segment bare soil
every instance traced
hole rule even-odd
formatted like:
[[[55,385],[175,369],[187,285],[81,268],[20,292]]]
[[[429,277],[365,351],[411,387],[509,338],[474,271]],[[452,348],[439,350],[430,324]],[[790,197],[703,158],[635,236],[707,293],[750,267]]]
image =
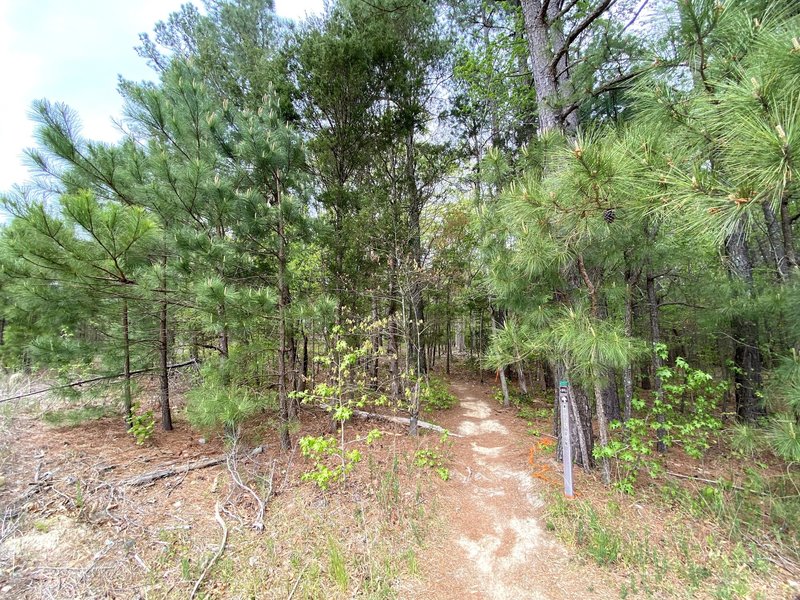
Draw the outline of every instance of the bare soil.
[[[491,396],[492,387],[475,381],[463,380],[451,384],[451,390],[460,400],[459,406],[441,414],[437,422],[462,437],[454,439],[451,465],[452,481],[439,486],[440,517],[444,525],[425,552],[423,573],[417,598],[468,599],[479,600],[606,598],[618,596],[618,589],[608,575],[572,554],[545,529],[542,512],[541,482],[532,477],[528,459],[533,438],[525,433],[525,423],[514,416],[515,410],[503,410]]]

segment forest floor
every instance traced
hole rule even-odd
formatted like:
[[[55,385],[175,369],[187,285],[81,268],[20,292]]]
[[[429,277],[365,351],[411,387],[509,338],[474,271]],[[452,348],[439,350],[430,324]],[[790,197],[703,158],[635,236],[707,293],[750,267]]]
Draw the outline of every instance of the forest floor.
[[[437,422],[462,437],[455,439],[450,460],[452,481],[440,488],[441,520],[448,524],[440,538],[428,546],[424,553],[420,598],[509,600],[516,599],[532,599],[613,598],[618,596],[618,587],[612,578],[565,548],[545,527],[543,511],[545,505],[540,482],[532,476],[529,461],[531,438],[526,432],[525,422],[515,417],[515,409],[504,409],[491,396],[492,386],[464,380],[451,383],[451,391],[459,400],[459,406],[439,416]]]
[[[241,477],[267,504],[261,529],[253,495],[234,485],[225,463],[133,486],[130,479],[166,466],[186,464],[227,453],[221,439],[194,432],[182,416],[181,378],[175,378],[176,431],[156,430],[149,442],[137,447],[118,417],[87,409],[95,418],[72,425],[53,424],[52,414],[65,414],[64,401],[46,397],[24,403],[1,405],[0,436],[0,598],[187,598],[196,589],[197,598],[356,598],[438,599],[685,598],[794,598],[796,582],[767,555],[730,542],[705,512],[695,515],[649,496],[626,496],[603,487],[593,473],[576,472],[577,499],[565,501],[559,491],[559,466],[547,449],[547,402],[540,399],[539,420],[521,419],[516,408],[504,409],[493,397],[496,387],[460,370],[450,379],[457,406],[425,415],[456,435],[407,437],[403,428],[380,421],[351,421],[345,431],[347,449],[360,448],[364,457],[343,484],[324,491],[300,479],[313,465],[296,452],[280,453],[272,419],[264,414],[246,424],[242,447],[263,449],[255,456],[243,451],[237,465]],[[304,410],[298,435],[323,435],[330,423],[325,412]],[[203,573],[218,550],[223,532],[220,519],[228,531],[224,553]],[[140,397],[155,398],[154,382],[146,382]],[[384,435],[368,445],[367,434],[378,427]]]

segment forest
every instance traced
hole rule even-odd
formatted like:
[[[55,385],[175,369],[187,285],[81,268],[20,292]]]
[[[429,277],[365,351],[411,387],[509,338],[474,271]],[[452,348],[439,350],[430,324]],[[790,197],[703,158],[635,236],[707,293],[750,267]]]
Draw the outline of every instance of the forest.
[[[124,107],[118,143],[95,142],[81,134],[81,115],[55,98],[32,101],[37,145],[26,152],[32,176],[0,196],[9,220],[0,229],[0,498],[6,511],[0,527],[0,587],[12,597],[427,598],[800,598],[800,263],[795,242],[800,210],[800,2],[781,0],[330,0],[322,14],[297,22],[276,16],[272,0],[205,0],[201,7],[188,3],[142,35],[134,51],[153,69],[152,81],[118,80]],[[564,453],[574,466],[575,497],[563,497]],[[35,550],[70,556],[61,564]],[[503,526],[519,537],[507,549]]]

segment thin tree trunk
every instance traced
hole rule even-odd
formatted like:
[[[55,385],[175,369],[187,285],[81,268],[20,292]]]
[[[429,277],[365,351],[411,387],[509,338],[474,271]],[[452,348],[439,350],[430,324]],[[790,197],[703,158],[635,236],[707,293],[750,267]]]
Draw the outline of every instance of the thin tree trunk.
[[[413,130],[408,133],[406,141],[406,180],[409,204],[408,218],[409,230],[409,243],[413,264],[415,268],[410,275],[410,309],[411,323],[408,350],[408,363],[412,365],[417,376],[424,375],[427,371],[427,366],[424,341],[422,334],[424,327],[424,302],[422,285],[419,279],[423,261],[420,221],[422,209],[422,201],[416,180],[416,170],[414,135]]]
[[[591,466],[592,440],[591,421],[586,410],[581,410],[578,397],[571,385],[568,385],[568,399],[570,422],[570,436],[573,464],[579,464],[588,470]],[[561,436],[559,385],[560,380],[569,382],[568,373],[563,363],[556,363],[550,372],[556,382],[555,389],[554,434],[558,438],[557,451],[558,459],[563,462],[563,453]]]
[[[788,280],[789,272],[789,264],[785,252],[784,237],[771,204],[765,201],[762,206],[766,224],[767,234],[771,260],[775,265],[776,272],[780,280],[784,282]]]
[[[623,417],[625,421],[629,421],[632,415],[633,381],[632,364],[628,363],[623,369],[623,378],[624,400]],[[624,331],[627,338],[633,338],[633,283],[629,272],[626,276],[626,289],[624,319]]]
[[[303,347],[302,370],[302,375],[300,383],[300,387],[301,391],[305,391],[307,388],[309,360],[309,340],[308,336],[305,332],[303,335]]]
[[[446,327],[446,374],[450,376],[451,356],[451,319],[450,314],[448,308]],[[449,290],[448,293],[448,306],[449,308],[450,299]]]
[[[390,386],[391,396],[392,400],[399,400],[401,396],[399,352],[397,314],[397,302],[395,296],[397,291],[396,278],[396,258],[392,255],[389,260],[390,281],[389,282],[389,296],[387,312],[387,349],[389,361]]]
[[[128,306],[127,299],[123,298],[122,305],[122,322],[124,362],[123,369],[123,404],[124,420],[126,427],[130,427],[132,420],[132,402],[131,379],[130,337]]]
[[[646,285],[647,291],[652,349],[652,366],[655,400],[659,409],[656,420],[662,426],[665,422],[663,385],[659,375],[659,371],[663,365],[660,352],[658,346],[661,342],[659,319],[659,310],[656,286],[656,278],[652,272],[648,272]],[[664,441],[666,430],[660,426],[657,430],[657,451],[666,452],[666,445]]]
[[[483,352],[483,315],[482,311],[479,311],[479,318],[480,320],[479,325],[478,348],[479,369],[480,377],[480,383],[483,384],[484,382],[484,373],[482,364]]]
[[[372,335],[372,358],[370,362],[370,387],[377,390],[378,386],[379,362],[378,355],[380,350],[381,334],[378,324],[379,319],[377,294],[373,292],[371,300],[372,327],[374,331]]]
[[[166,431],[171,431],[173,428],[170,404],[169,385],[169,371],[168,367],[169,359],[168,305],[166,272],[167,266],[167,257],[165,253],[162,259],[162,268],[161,279],[162,295],[159,318],[159,348],[160,370],[160,397],[162,416],[162,428]]]
[[[166,275],[167,259],[165,254],[162,259],[162,275],[161,279],[162,293],[159,318],[159,350],[160,372],[160,398],[162,418],[162,429],[170,432],[173,428],[170,401],[168,358],[169,358],[168,327],[168,304]]]
[[[499,374],[503,396],[503,407],[506,408],[510,407],[510,400],[506,378],[506,372],[507,366],[503,365],[499,370]],[[505,318],[504,310],[500,308],[494,309],[492,309],[493,319],[493,330],[495,331],[503,326]]]
[[[285,230],[282,213],[280,191],[280,178],[276,175],[275,182],[275,204],[277,208],[278,265],[278,309],[279,331],[278,372],[278,384],[280,420],[279,424],[281,447],[284,451],[289,450],[291,446],[291,439],[289,431],[289,401],[287,385],[287,312],[290,300],[287,276],[288,258],[287,256]]]
[[[524,371],[523,365],[522,361],[518,359],[517,364],[517,370],[520,389],[523,394],[527,396],[529,392]]]
[[[595,382],[594,388],[596,407],[598,422],[598,430],[600,442],[603,448],[607,447],[609,442],[608,427],[608,421],[606,417],[603,394],[603,389],[599,382]],[[601,463],[603,475],[603,480],[606,485],[610,485],[611,481],[611,472],[609,459],[606,455],[601,458]]]
[[[792,219],[789,210],[789,193],[785,192],[782,198],[780,209],[781,226],[784,244],[784,251],[790,271],[795,271],[798,267],[798,261],[794,245],[793,238]]]
[[[598,431],[601,445],[604,449],[608,444],[609,439],[608,420],[606,414],[606,410],[609,399],[605,393],[598,374],[596,374],[593,386],[596,406],[596,411],[598,422]],[[601,319],[601,312],[597,289],[590,277],[584,263],[583,255],[578,254],[578,265],[579,271],[587,288],[594,318]],[[602,461],[603,475],[603,479],[606,485],[610,484],[610,465],[607,457],[603,457]],[[619,410],[618,402],[615,402],[617,414]],[[597,365],[598,369],[602,369],[604,365]],[[616,392],[612,397],[616,401]]]

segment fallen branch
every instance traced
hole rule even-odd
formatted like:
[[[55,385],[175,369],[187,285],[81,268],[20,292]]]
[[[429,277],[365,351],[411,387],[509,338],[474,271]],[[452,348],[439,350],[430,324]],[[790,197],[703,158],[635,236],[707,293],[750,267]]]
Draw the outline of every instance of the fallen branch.
[[[232,448],[227,457],[227,466],[233,483],[251,495],[254,499],[258,508],[256,518],[252,527],[258,531],[264,531],[264,524],[263,520],[267,503],[272,493],[274,472],[275,468],[275,461],[273,460],[271,473],[269,480],[269,487],[264,499],[251,487],[246,484],[240,475],[237,464],[237,457],[238,437],[234,439]]]
[[[224,463],[227,459],[227,455],[222,455],[215,457],[201,460],[179,466],[172,466],[166,467],[135,477],[120,481],[117,485],[139,486],[164,478],[169,477],[195,470],[206,468]],[[263,452],[263,448],[260,446],[250,452],[250,457]]]
[[[53,386],[39,390],[33,391],[2,399],[0,399],[0,403],[32,396],[51,391],[76,387],[82,385],[124,377],[125,373],[112,375],[101,376],[90,378],[61,385]],[[186,362],[167,366],[168,370],[181,368],[199,363],[194,359]],[[136,375],[150,372],[160,370],[160,367],[147,368],[131,371],[129,375]]]
[[[719,480],[713,480],[669,471],[665,471],[666,474],[677,478],[701,482],[711,484],[717,486],[727,486],[738,491],[756,493],[752,490],[748,490],[740,486],[738,486],[732,483]]]
[[[364,411],[353,409],[351,415],[364,419],[375,419],[382,420],[406,426],[410,425],[411,419],[392,415],[386,415],[378,413],[371,413]],[[434,431],[454,437],[461,437],[460,435],[453,433],[446,429],[440,426],[417,419],[417,427]],[[333,409],[329,406],[321,403],[320,407],[329,411]]]
[[[205,567],[191,592],[190,599],[191,600],[195,597],[202,582],[211,568],[222,555],[226,546],[228,534],[228,529],[220,513],[220,504],[218,501],[215,506],[215,519],[220,525],[223,531],[222,534],[222,538],[218,550]]]

